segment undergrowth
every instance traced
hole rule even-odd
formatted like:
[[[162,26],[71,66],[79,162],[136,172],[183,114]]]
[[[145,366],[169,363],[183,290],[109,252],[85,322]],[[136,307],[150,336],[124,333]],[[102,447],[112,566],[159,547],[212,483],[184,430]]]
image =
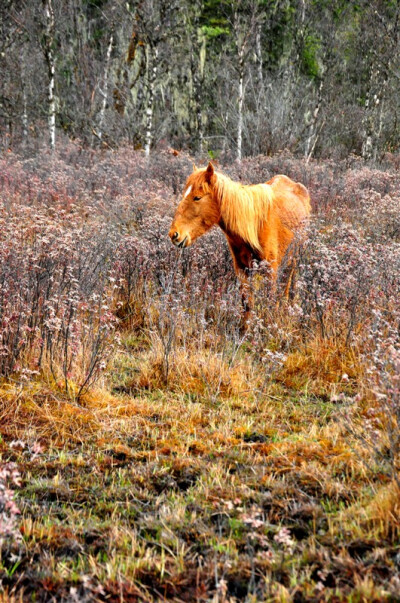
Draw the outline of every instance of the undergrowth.
[[[285,156],[255,158],[223,169],[246,182],[266,181],[275,173],[285,173],[309,187],[313,203],[313,218],[307,242],[298,251],[297,287],[290,304],[267,290],[262,266],[255,266],[252,278],[255,306],[248,330],[242,335],[240,297],[228,249],[221,233],[215,230],[184,253],[176,251],[166,239],[170,220],[191,163],[185,155],[156,154],[149,160],[130,150],[90,154],[74,144],[58,155],[26,159],[10,154],[0,162],[0,320],[0,545],[1,601],[296,601],[400,601],[399,380],[399,270],[400,266],[398,174],[388,165],[378,170],[353,161],[341,164],[304,162]]]

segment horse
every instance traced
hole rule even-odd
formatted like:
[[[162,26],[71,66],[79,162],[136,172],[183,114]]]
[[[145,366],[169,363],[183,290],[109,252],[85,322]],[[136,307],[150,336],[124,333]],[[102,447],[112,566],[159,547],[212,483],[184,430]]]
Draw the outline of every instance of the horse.
[[[176,210],[168,236],[177,248],[186,248],[215,225],[219,226],[225,234],[232,255],[235,271],[240,283],[244,313],[244,325],[246,325],[251,311],[253,302],[249,278],[254,261],[268,262],[270,283],[273,288],[276,283],[278,270],[296,234],[303,232],[311,212],[310,197],[306,188],[300,183],[295,182],[285,175],[277,175],[265,183],[246,185],[234,181],[224,174],[216,170],[210,161],[207,167],[198,169],[193,165],[193,172],[187,180],[182,198]],[[295,265],[294,259],[292,259],[286,292],[287,296],[291,286]]]

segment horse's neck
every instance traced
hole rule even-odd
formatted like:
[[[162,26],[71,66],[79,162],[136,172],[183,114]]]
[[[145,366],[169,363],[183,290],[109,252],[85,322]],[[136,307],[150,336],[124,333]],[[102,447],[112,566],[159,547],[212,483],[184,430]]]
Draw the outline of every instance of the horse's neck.
[[[250,187],[238,185],[227,179],[223,181],[223,185],[218,187],[215,193],[217,202],[220,210],[220,216],[219,225],[229,239],[235,239],[242,242],[256,251],[261,251],[258,235],[260,224],[260,213],[254,210],[254,204],[258,204],[258,200],[254,200],[251,192]],[[266,219],[266,215],[261,218]]]

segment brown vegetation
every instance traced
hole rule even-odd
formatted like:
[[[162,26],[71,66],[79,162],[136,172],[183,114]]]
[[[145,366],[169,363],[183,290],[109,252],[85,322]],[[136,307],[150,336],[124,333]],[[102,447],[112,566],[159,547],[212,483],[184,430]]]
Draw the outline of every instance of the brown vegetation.
[[[157,154],[149,160],[129,150],[96,155],[72,144],[57,155],[28,160],[11,154],[1,161],[0,301],[2,328],[0,336],[0,541],[1,601],[279,601],[397,601],[400,587],[399,428],[399,233],[397,228],[399,175],[390,162],[377,171],[354,160],[345,164],[302,162],[289,156],[261,157],[222,167],[232,178],[255,183],[282,172],[308,186],[314,206],[308,242],[299,251],[297,288],[291,304],[267,291],[262,266],[255,266],[252,277],[255,305],[247,335],[240,335],[240,298],[225,239],[214,229],[187,251],[174,250],[167,236],[172,213],[192,163],[185,155]]]

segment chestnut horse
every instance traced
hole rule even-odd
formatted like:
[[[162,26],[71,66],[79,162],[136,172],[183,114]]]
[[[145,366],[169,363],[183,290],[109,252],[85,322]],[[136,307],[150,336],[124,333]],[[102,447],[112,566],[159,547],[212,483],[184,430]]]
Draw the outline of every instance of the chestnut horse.
[[[248,278],[254,260],[263,260],[269,263],[271,284],[276,281],[278,269],[296,232],[306,223],[311,211],[309,194],[304,186],[283,175],[277,175],[266,183],[246,186],[233,181],[227,176],[215,171],[213,166],[210,162],[207,168],[199,169],[194,168],[185,185],[183,197],[176,211],[169,233],[170,238],[175,246],[182,248],[190,245],[214,225],[220,226],[226,236],[232,255],[236,274],[240,281],[246,322],[251,309],[252,299]],[[291,281],[294,268],[292,265],[289,281]],[[291,286],[288,281],[287,292]]]

